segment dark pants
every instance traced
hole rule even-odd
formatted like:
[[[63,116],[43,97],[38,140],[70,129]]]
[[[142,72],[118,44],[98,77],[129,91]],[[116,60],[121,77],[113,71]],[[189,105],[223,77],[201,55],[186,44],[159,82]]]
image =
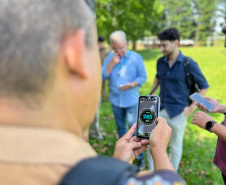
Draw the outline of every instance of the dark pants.
[[[226,176],[222,173],[223,180],[225,185],[226,185]]]
[[[130,107],[124,108],[118,107],[114,105],[112,105],[112,109],[114,114],[115,119],[118,129],[119,138],[120,138],[125,134],[127,133],[126,121],[128,122],[129,128],[132,127],[133,124],[137,122],[137,105],[138,107],[137,103],[136,105]],[[144,153],[142,153],[135,158],[137,159],[143,159],[144,157]]]

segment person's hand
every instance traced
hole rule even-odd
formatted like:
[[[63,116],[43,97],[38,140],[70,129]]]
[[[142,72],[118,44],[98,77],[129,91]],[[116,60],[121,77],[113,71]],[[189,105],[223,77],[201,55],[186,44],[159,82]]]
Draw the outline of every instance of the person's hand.
[[[147,149],[148,142],[149,144],[148,140],[141,140],[135,137],[137,136],[132,137],[136,129],[136,124],[134,124],[126,134],[121,138],[117,141],[115,149],[113,156],[114,157],[127,162],[132,163],[136,156],[137,156]]]
[[[111,59],[110,63],[114,66],[120,62],[120,58],[118,54],[116,53]]]
[[[167,123],[165,119],[160,117],[161,118],[157,118],[157,122],[158,122],[157,126],[155,127],[151,133],[149,140],[150,148],[151,152],[155,150],[156,149],[162,149],[166,150],[167,146],[171,136],[171,132],[172,130],[168,124]]]
[[[218,101],[213,98],[209,97],[205,97],[206,101],[207,100],[214,105],[215,105],[215,108],[212,110],[211,111],[212,113],[219,112],[220,108],[220,105]],[[196,102],[194,103],[202,110],[206,112],[208,112],[205,105],[204,107],[202,103],[200,104]]]
[[[193,118],[192,123],[200,127],[201,128],[205,129],[206,123],[209,121],[213,120],[212,117],[205,113],[200,111],[198,111],[194,114]]]
[[[187,118],[192,114],[193,110],[191,107],[192,106],[186,106],[184,109],[184,116]]]
[[[120,91],[121,90],[125,90],[129,89],[133,87],[132,83],[128,83],[122,86],[119,86]]]

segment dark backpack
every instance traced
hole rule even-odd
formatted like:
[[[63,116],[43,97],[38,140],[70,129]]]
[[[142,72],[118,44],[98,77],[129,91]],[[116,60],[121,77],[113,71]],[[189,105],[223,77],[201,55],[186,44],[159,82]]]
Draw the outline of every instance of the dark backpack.
[[[189,70],[190,62],[191,58],[190,58],[186,56],[185,55],[184,64],[184,69],[186,74],[186,78],[187,84],[189,91],[189,95],[190,95],[196,92],[199,92],[199,88],[193,77],[190,73]],[[189,98],[188,97],[189,105],[192,103],[192,100]]]
[[[135,175],[139,170],[138,166],[132,165],[130,164],[117,159],[104,156],[97,156],[99,157],[94,157],[86,159],[82,161],[71,169],[63,178],[59,185],[121,185],[125,183],[127,179]]]

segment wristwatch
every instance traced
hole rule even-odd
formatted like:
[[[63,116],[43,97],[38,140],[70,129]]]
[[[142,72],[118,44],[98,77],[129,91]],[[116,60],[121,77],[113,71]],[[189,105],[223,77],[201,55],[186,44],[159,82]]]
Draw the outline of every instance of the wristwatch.
[[[223,113],[226,118],[226,111],[223,112],[225,113]]]
[[[206,124],[206,130],[210,131],[210,130],[214,125],[216,122],[217,121],[212,120],[210,122],[209,120]]]

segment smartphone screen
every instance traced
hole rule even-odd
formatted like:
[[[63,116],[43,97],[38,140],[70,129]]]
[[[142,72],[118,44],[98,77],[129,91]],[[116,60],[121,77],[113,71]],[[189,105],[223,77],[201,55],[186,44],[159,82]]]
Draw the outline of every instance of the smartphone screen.
[[[136,136],[141,139],[149,139],[150,136],[152,131],[155,127],[157,124],[157,120],[159,112],[160,102],[160,98],[157,96],[140,96],[139,99],[138,108],[137,123],[137,127]]]
[[[215,109],[215,105],[214,105],[207,100],[199,94],[197,93],[195,93],[191,95],[190,98],[191,99],[195,101],[200,104],[202,103],[205,107],[206,105],[206,109],[209,111],[211,111],[214,107]]]

